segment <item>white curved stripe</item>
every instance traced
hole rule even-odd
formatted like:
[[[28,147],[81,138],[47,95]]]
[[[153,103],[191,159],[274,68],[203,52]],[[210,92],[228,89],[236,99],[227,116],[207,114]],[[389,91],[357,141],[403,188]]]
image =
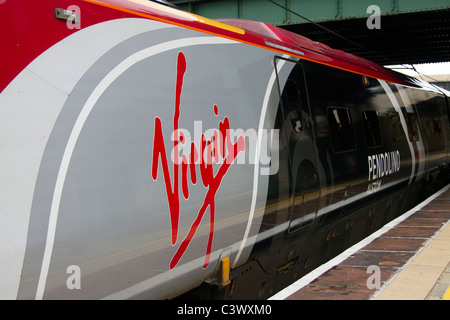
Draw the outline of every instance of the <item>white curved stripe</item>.
[[[54,191],[50,213],[48,231],[42,266],[36,295],[36,299],[42,299],[45,290],[55,238],[58,215],[63,189],[69,166],[74,150],[76,144],[85,123],[90,113],[98,100],[104,92],[115,80],[132,66],[141,61],[154,55],[162,53],[174,49],[198,45],[211,44],[229,44],[234,42],[228,39],[215,37],[194,37],[175,40],[163,43],[144,49],[133,54],[127,58],[118,65],[103,78],[88,98],[79,115],[74,125],[64,152],[57,178]]]
[[[298,280],[269,298],[267,300],[284,300],[307,285],[329,270],[347,259],[365,247],[373,241],[382,236],[382,235],[396,226],[427,205],[436,198],[448,190],[450,186],[448,185],[416,206],[385,225],[384,226],[344,251],[340,254],[327,262],[318,267],[302,277]]]
[[[235,268],[244,249],[247,242],[248,237],[253,220],[256,207],[256,202],[258,191],[259,169],[261,147],[262,137],[263,128],[268,105],[269,99],[277,77],[276,70],[280,70],[287,60],[280,59],[277,64],[277,66],[273,71],[269,80],[266,90],[261,110],[260,118],[258,128],[258,135],[254,163],[255,164],[254,168],[253,189],[251,206],[246,228],[243,239],[241,243],[235,259],[232,265],[232,268]]]
[[[424,175],[425,169],[425,165],[426,161],[425,156],[425,148],[421,134],[421,130],[417,130],[417,133],[419,138],[416,142],[416,144],[418,151],[418,158],[419,156],[418,163],[419,161],[418,166],[417,179],[419,179]],[[396,85],[398,91],[403,102],[406,107],[407,112],[411,113],[415,113],[415,112],[412,106],[412,103],[409,98],[405,88],[403,88],[399,85]]]
[[[400,121],[403,129],[406,136],[406,140],[408,144],[410,150],[411,156],[411,173],[408,185],[411,184],[412,180],[413,180],[416,163],[415,155],[414,151],[414,147],[409,139],[408,130],[407,124],[403,114],[400,106],[394,94],[389,86],[386,82],[382,80],[378,80],[381,85],[385,91],[394,108],[397,112],[399,115]]]
[[[25,260],[30,219],[35,195],[35,190],[45,149],[55,124],[69,94],[87,70],[108,51],[126,39],[149,31],[174,27],[162,23],[145,19],[127,18],[101,23],[82,29],[49,48],[27,65],[0,94],[0,210],[0,300],[17,299]],[[86,43],[89,43],[89,52],[86,54]],[[114,33],[114,37],[104,35]]]
[[[27,245],[27,239],[34,194],[44,150],[54,124],[57,120],[61,108],[67,98],[65,94],[29,70],[24,69],[16,78],[0,95],[0,194],[0,300],[16,299],[19,289]]]
[[[82,29],[50,48],[38,58],[39,63],[34,63],[26,68],[37,74],[51,84],[66,94],[69,95],[75,86],[89,68],[102,56],[113,47],[130,38],[147,32],[170,28],[169,25],[154,21],[136,18],[127,18],[108,21]],[[55,64],[55,60],[62,60],[61,66]],[[89,44],[89,49],[86,53],[86,44]],[[115,36],[104,36],[111,34]]]

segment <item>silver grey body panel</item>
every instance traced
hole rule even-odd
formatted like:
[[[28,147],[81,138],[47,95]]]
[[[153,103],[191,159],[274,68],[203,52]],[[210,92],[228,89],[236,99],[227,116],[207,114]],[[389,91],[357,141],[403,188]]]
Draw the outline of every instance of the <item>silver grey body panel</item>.
[[[279,98],[274,76],[273,53],[261,49],[175,27],[162,28],[160,23],[148,21],[155,30],[139,32],[110,48],[89,67],[72,89],[67,87],[68,94],[43,151],[32,203],[26,249],[18,298],[25,299],[43,298],[52,299],[144,298],[170,298],[197,284],[213,277],[220,257],[229,256],[235,266],[246,261],[259,229],[267,192],[268,176],[260,174],[248,153],[245,163],[233,163],[224,177],[215,198],[215,221],[211,260],[206,268],[202,267],[210,225],[209,211],[205,214],[196,233],[177,266],[169,271],[169,263],[196,217],[207,190],[201,182],[199,169],[196,184],[189,184],[189,199],[180,198],[180,220],[178,240],[173,246],[170,237],[170,222],[168,201],[162,171],[155,182],[151,175],[155,117],[161,118],[168,155],[173,147],[171,138],[176,90],[176,56],[181,50],[186,57],[187,66],[182,89],[179,126],[192,134],[193,141],[200,123],[202,132],[216,128],[226,115],[233,130],[272,129]],[[73,275],[69,266],[79,266],[80,288],[68,288]],[[218,115],[214,114],[213,105],[218,105]],[[252,142],[249,137],[246,144],[247,148]],[[258,187],[254,195],[255,180]]]

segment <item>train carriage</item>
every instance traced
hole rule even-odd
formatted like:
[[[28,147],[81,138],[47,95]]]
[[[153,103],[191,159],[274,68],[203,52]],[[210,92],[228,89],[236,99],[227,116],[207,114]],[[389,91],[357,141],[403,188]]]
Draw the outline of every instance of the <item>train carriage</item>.
[[[373,63],[262,22],[230,19],[212,20],[154,2],[142,0],[74,0],[69,5],[63,0],[45,0],[38,2],[0,1],[2,39],[0,89],[0,195],[0,297],[4,299],[163,299],[186,298],[231,299],[265,299],[376,230],[449,181],[449,93],[430,84],[392,72]]]

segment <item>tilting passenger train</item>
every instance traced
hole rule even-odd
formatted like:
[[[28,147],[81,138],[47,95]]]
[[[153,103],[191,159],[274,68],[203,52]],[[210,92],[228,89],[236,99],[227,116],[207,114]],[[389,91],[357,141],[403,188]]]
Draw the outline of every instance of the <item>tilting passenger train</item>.
[[[0,299],[164,299],[187,298],[229,299],[266,299],[395,218],[449,181],[449,146],[450,138],[448,93],[432,85],[396,73],[371,62],[268,24],[244,20],[212,20],[155,2],[143,0],[44,0],[38,1],[0,0],[1,49],[0,105]]]

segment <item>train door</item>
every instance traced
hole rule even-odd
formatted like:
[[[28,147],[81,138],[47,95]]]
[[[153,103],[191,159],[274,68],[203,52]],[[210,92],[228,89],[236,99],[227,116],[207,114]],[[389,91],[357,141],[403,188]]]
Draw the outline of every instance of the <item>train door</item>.
[[[277,70],[277,78],[281,93],[280,106],[277,117],[277,121],[280,131],[280,143],[284,143],[284,149],[287,154],[289,170],[288,171],[290,185],[289,190],[290,194],[289,199],[288,215],[289,223],[289,232],[294,232],[312,223],[316,216],[320,200],[320,184],[318,168],[318,160],[314,135],[314,123],[312,118],[307,94],[305,77],[303,67],[300,62],[285,59],[285,69],[290,70],[289,76],[279,74],[280,70]],[[278,60],[283,58],[276,57]]]

